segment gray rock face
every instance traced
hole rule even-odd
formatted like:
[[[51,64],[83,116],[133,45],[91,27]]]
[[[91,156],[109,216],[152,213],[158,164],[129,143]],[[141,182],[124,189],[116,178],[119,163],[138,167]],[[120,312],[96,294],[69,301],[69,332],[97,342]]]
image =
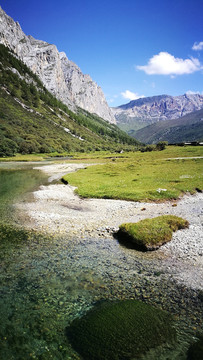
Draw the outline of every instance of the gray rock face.
[[[161,120],[165,120],[176,119],[194,111],[199,110],[203,108],[203,95],[195,94],[191,95],[185,94],[186,95],[177,96],[173,97],[173,96],[164,95],[145,98],[140,99],[132,101],[125,105],[120,106],[116,108],[112,108],[115,116],[118,123],[134,121],[153,123]]]
[[[18,22],[16,22],[10,17],[0,8],[0,43],[1,43],[11,48],[24,62],[33,72],[37,74],[47,89],[59,99],[66,104],[73,110],[78,106],[90,112],[98,115],[104,119],[112,123],[115,123],[115,119],[113,113],[107,103],[101,88],[93,81],[89,75],[84,75],[76,64],[69,60],[64,52],[59,52],[55,46],[43,41],[34,39],[32,36],[25,35]]]

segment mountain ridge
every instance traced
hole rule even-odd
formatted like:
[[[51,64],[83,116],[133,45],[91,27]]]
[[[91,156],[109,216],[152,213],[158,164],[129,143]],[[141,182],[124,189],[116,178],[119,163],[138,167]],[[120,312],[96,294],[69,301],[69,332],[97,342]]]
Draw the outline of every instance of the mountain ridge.
[[[181,117],[191,112],[199,110],[203,107],[203,95],[197,94],[185,94],[180,96],[162,95],[156,96],[138,99],[132,101],[128,103],[112,109],[116,118],[118,125],[122,124],[131,123],[131,126],[135,122],[139,123],[140,127],[143,127],[155,122],[163,120],[176,119]]]
[[[180,118],[176,119],[161,121],[155,123],[141,129],[137,131],[135,135],[137,140],[142,141],[146,143],[156,143],[160,141],[166,141],[172,144],[178,143],[193,142],[199,142],[203,141],[203,109],[193,112],[187,114]],[[133,136],[133,133],[130,134]]]
[[[81,107],[89,112],[94,113],[110,123],[114,123],[116,122],[113,114],[107,103],[101,88],[93,81],[89,75],[84,75],[76,64],[68,59],[64,52],[59,52],[56,45],[48,43],[42,40],[37,40],[30,35],[26,35],[21,28],[20,24],[7,15],[4,10],[0,7],[0,43],[11,48],[19,57],[40,79],[48,90],[55,96],[73,110],[76,111],[77,107]]]
[[[115,107],[115,109],[119,108],[120,109],[124,109],[132,108],[134,106],[140,106],[148,102],[151,102],[152,98],[155,102],[156,101],[160,100],[166,97],[172,97],[172,96],[165,94],[161,95],[157,95],[149,97],[144,97],[133,100],[125,104]]]
[[[88,113],[86,110],[78,109],[77,113],[70,111],[67,106],[57,99],[47,90],[39,79],[15,54],[12,50],[0,44],[0,157],[12,156],[17,153],[25,154],[36,153],[52,153],[63,154],[63,153],[106,150],[117,151],[134,149],[138,142],[123,132],[114,124],[112,124],[95,115]]]

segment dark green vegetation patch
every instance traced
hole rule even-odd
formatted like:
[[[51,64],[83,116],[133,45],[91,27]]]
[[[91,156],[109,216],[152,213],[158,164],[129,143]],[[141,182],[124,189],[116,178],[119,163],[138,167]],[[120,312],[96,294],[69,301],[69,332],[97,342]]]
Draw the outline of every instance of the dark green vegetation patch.
[[[142,250],[152,250],[156,249],[165,243],[171,240],[173,232],[182,229],[187,228],[189,225],[188,221],[176,216],[170,215],[164,215],[149,219],[145,219],[140,221],[136,223],[127,223],[120,226],[117,234],[118,238],[125,242],[125,240],[132,242],[135,247]]]
[[[203,334],[201,334],[199,339],[198,341],[191,345],[188,351],[187,358],[187,360],[202,360],[203,358]]]
[[[175,331],[172,326],[172,320],[168,313],[141,302],[133,300],[127,300],[125,301],[104,303],[97,306],[91,310],[84,316],[73,321],[71,325],[67,329],[67,335],[72,345],[77,352],[82,355],[85,360],[121,360],[137,358],[149,350],[166,342],[172,342],[175,338]]]
[[[193,112],[192,112],[177,119],[159,121],[153,124],[147,126],[134,132],[127,131],[131,136],[135,136],[137,140],[143,141],[146,143],[156,143],[161,140],[165,140],[172,144],[184,142],[199,141],[203,141],[203,124],[202,120],[203,116],[203,109]]]

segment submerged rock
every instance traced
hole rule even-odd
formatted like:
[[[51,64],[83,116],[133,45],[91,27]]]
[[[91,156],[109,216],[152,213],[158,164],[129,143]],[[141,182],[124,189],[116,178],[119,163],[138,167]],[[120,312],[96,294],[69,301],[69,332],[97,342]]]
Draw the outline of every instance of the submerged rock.
[[[124,300],[126,301],[108,302],[101,303],[91,310],[81,318],[76,318],[66,330],[67,335],[74,349],[86,360],[120,360],[137,358],[151,349],[160,345],[166,342],[171,342],[175,340],[176,336],[175,330],[172,326],[172,319],[169,314],[161,310],[139,301],[133,300]]]

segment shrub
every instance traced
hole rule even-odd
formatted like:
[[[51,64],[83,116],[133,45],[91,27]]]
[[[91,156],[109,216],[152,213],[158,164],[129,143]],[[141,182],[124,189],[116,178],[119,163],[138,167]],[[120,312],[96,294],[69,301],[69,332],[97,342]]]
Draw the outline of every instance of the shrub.
[[[18,148],[18,146],[13,140],[3,137],[4,138],[0,138],[0,157],[11,156],[12,156],[17,152]]]
[[[165,342],[173,341],[175,338],[175,331],[172,326],[172,318],[168,313],[136,300],[125,300],[125,301],[101,303],[91,310],[81,318],[75,319],[67,329],[67,335],[74,349],[86,360],[124,360],[136,358],[145,353],[149,350]]]
[[[37,146],[34,142],[27,140],[29,141],[23,141],[20,145],[20,153],[25,154],[29,154],[37,152],[39,150]]]
[[[117,235],[118,239],[119,239],[123,242],[129,241],[133,244],[135,248],[142,250],[154,250],[156,249],[165,243],[171,240],[173,231],[175,231],[179,229],[183,229],[189,226],[188,221],[176,216],[170,215],[163,215],[155,218],[142,220],[136,223],[130,223],[122,224],[119,228]]]
[[[152,145],[147,145],[143,147],[140,148],[140,151],[143,152],[148,152],[155,151],[156,150],[156,146],[151,144]]]
[[[50,146],[49,148],[45,143],[44,145],[40,146],[39,151],[41,153],[47,153],[51,152]]]
[[[168,142],[166,141],[161,141],[156,144],[156,149],[159,151],[161,151],[165,149],[168,144]]]

